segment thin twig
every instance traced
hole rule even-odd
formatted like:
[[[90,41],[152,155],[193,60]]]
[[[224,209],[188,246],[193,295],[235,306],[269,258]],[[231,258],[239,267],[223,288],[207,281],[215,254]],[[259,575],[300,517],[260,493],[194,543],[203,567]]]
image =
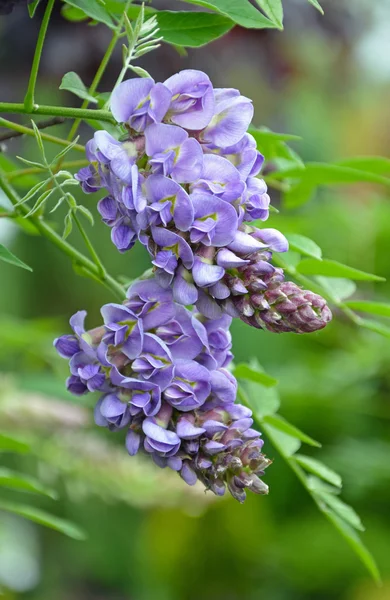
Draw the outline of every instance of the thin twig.
[[[62,117],[55,117],[42,121],[36,122],[36,125],[39,130],[42,130],[65,122],[65,119]],[[25,135],[25,132],[21,131],[17,131],[13,130],[13,131],[0,135],[0,142],[18,137]]]

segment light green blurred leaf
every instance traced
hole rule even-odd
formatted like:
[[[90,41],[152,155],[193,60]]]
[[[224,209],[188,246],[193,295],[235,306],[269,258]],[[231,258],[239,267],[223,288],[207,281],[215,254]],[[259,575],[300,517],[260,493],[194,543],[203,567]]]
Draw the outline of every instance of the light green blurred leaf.
[[[367,157],[354,157],[337,161],[336,165],[357,169],[368,172],[384,175],[390,175],[390,159],[388,158],[377,156],[369,156]]]
[[[289,246],[291,250],[296,251],[307,256],[313,257],[320,260],[322,257],[322,251],[320,247],[312,240],[304,236],[299,234],[292,233],[290,234],[286,234],[286,238],[287,238],[289,242]]]
[[[32,272],[32,268],[30,267],[18,258],[12,253],[4,246],[0,243],[0,261],[6,262],[18,267],[25,269]]]
[[[319,0],[307,0],[316,8],[318,9],[321,14],[324,14],[324,12],[321,6],[318,1]]]
[[[82,540],[86,539],[85,533],[76,525],[68,521],[52,515],[46,512],[34,507],[22,504],[13,503],[1,500],[0,501],[0,509],[18,515],[35,522],[58,531],[76,540]]]
[[[61,15],[67,20],[71,22],[79,22],[87,20],[88,18],[84,11],[68,4],[64,4],[61,9]]]
[[[235,24],[232,20],[220,14],[212,14],[204,12],[195,12],[185,11],[181,12],[161,11],[156,14],[159,28],[159,34],[163,36],[165,42],[185,47],[200,47],[222,36],[232,29]]]
[[[294,460],[301,466],[306,470],[312,473],[333,485],[337,487],[342,487],[342,482],[341,477],[335,472],[321,462],[311,457],[304,455],[298,454],[294,456]]]
[[[390,328],[386,326],[379,322],[371,320],[365,319],[361,319],[360,322],[360,326],[380,334],[381,335],[385,337],[390,337]]]
[[[363,525],[359,516],[352,507],[348,505],[335,495],[324,491],[317,494],[324,503],[330,508],[342,519],[350,525],[355,528],[363,532],[365,529]]]
[[[360,539],[360,538],[354,529],[334,512],[329,510],[330,511],[326,511],[327,516],[341,534],[352,548],[371,574],[374,579],[377,583],[381,583],[381,579],[379,571],[374,559],[371,554],[364,545]]]
[[[4,433],[0,433],[0,452],[5,451],[9,452],[13,452],[21,454],[25,454],[29,452],[30,448],[28,444],[23,441],[19,439]]]
[[[354,310],[382,316],[386,317],[390,317],[390,304],[386,303],[366,301],[348,301],[344,304],[350,308]]]
[[[289,458],[294,455],[301,446],[301,441],[296,436],[292,436],[271,425],[266,423],[263,420],[263,428],[270,440],[274,444],[276,448],[285,458]]]
[[[241,363],[234,368],[234,377],[247,380],[258,383],[266,387],[271,387],[277,384],[277,380],[271,376],[259,370],[252,368],[248,364]]]
[[[57,495],[55,491],[50,489],[43,485],[36,479],[27,475],[21,474],[10,469],[2,467],[0,467],[0,487],[4,487],[17,490],[39,494],[47,496],[53,499],[57,499]]]
[[[281,141],[279,142],[296,141],[300,141],[302,138],[299,136],[292,134],[287,134],[274,132],[267,128],[258,128],[250,127],[248,131],[255,139],[258,145],[261,145],[262,142],[274,142]]]
[[[228,17],[238,24],[246,28],[253,28],[257,29],[268,28],[275,28],[275,24],[267,18],[247,0],[184,0],[185,2],[205,7]]]
[[[264,416],[263,421],[269,425],[290,436],[298,439],[303,442],[315,447],[321,447],[321,444],[303,432],[283,418],[279,415],[267,415],[269,416]]]
[[[283,11],[282,0],[256,0],[257,3],[263,11],[275,24],[279,29],[283,30]]]
[[[383,277],[361,271],[330,259],[319,260],[315,259],[304,259],[298,264],[296,268],[299,273],[306,275],[321,275],[335,277],[348,278],[354,280],[377,281],[386,281]]]
[[[28,3],[28,9],[30,18],[33,18],[35,14],[37,8],[41,0],[32,0],[32,1]]]
[[[342,166],[338,164],[307,162],[305,171],[295,168],[289,169],[272,174],[273,178],[283,179],[287,178],[291,179],[300,178],[308,184],[315,186],[323,185],[344,184],[360,182],[365,182],[378,183],[390,188],[390,179],[369,171],[360,170],[360,169]]]
[[[82,11],[89,17],[97,21],[105,24],[111,28],[116,28],[111,18],[103,4],[102,4],[96,0],[66,0],[67,4],[72,6]]]
[[[63,77],[59,89],[68,91],[72,93],[82,99],[87,100],[92,103],[97,103],[97,99],[89,93],[87,88],[83,82],[78,74],[74,72],[67,72]],[[65,152],[69,149],[65,148]]]
[[[316,276],[315,279],[332,299],[335,303],[342,301],[347,298],[354,294],[357,288],[355,283],[351,279]]]

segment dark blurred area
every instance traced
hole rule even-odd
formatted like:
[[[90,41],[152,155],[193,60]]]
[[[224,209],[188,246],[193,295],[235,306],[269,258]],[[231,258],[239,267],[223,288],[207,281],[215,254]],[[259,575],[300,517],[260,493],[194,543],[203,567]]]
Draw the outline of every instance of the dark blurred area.
[[[0,585],[4,586],[4,598],[33,600],[310,600],[390,600],[390,439],[390,339],[357,328],[336,311],[332,324],[323,332],[306,336],[275,335],[233,323],[234,351],[238,363],[255,356],[268,372],[279,379],[283,416],[324,444],[315,455],[343,475],[343,497],[356,508],[367,528],[362,538],[378,562],[385,583],[378,589],[357,559],[317,509],[266,439],[265,450],[275,461],[265,477],[271,491],[268,497],[250,496],[243,507],[230,498],[215,499],[189,488],[178,478],[126,455],[121,436],[94,429],[91,402],[77,402],[62,389],[67,370],[50,347],[54,336],[68,331],[67,318],[82,307],[88,310],[90,327],[98,318],[100,305],[112,300],[109,292],[94,282],[77,276],[66,257],[44,239],[24,233],[10,222],[0,218],[0,240],[34,268],[34,274],[0,263],[0,421],[29,436],[35,455],[21,458],[5,457],[3,462],[36,474],[59,490],[62,500],[36,503],[78,523],[88,534],[87,542],[77,542],[14,517],[0,517]],[[255,102],[255,124],[304,138],[292,145],[304,160],[334,160],[353,156],[390,155],[390,1],[375,3],[370,0],[323,0],[324,17],[304,0],[285,0],[285,31],[233,29],[228,35],[183,57],[167,44],[138,62],[159,81],[179,70],[190,67],[206,71],[216,87],[235,87]],[[311,237],[323,248],[325,256],[390,279],[390,206],[381,189],[364,184],[321,190],[313,201],[299,209],[271,216],[269,226]],[[75,70],[89,86],[111,37],[107,27],[65,22],[57,5],[44,50],[37,93],[40,103],[81,105],[76,97],[58,90],[63,74]],[[32,21],[23,2],[8,16],[0,18],[0,100],[18,102],[23,99],[44,5]],[[96,194],[80,199],[94,214],[97,222],[90,235],[111,274],[134,278],[150,265],[141,247],[119,256],[96,212]],[[34,160],[35,140],[19,138],[6,142],[6,156],[24,155]],[[356,297],[389,301],[390,284],[362,284]],[[117,48],[99,90],[109,91],[121,69],[121,49]],[[186,10],[186,3],[155,1],[153,7]],[[49,129],[55,136],[67,135],[69,123]],[[84,143],[92,133],[85,124],[79,131]],[[271,190],[272,203],[280,208],[279,192]],[[77,234],[72,234],[72,243],[81,248]],[[61,231],[61,213],[54,215]],[[48,143],[49,153],[57,150]]]

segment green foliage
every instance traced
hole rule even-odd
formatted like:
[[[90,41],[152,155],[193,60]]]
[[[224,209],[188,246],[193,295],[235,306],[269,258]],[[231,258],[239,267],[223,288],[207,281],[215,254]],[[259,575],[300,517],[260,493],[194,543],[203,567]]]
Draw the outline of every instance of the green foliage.
[[[299,234],[291,233],[293,234],[286,234],[289,244],[289,248],[294,251],[296,251],[303,255],[311,257],[315,259],[322,260],[322,251],[320,247],[312,240],[306,237]]]
[[[268,413],[269,403],[267,405],[267,415],[262,414],[259,408],[265,388],[251,378],[249,387],[244,381],[239,389],[242,400],[253,410],[254,417],[270,441],[281,456],[292,469],[306,490],[319,508],[345,539],[366,567],[376,581],[380,580],[379,571],[373,558],[361,540],[355,530],[364,530],[360,519],[354,510],[336,496],[342,484],[340,476],[317,459],[297,453],[301,446],[301,441],[313,446],[320,446],[317,442],[289,423],[277,414],[278,402],[274,403],[274,413]],[[252,363],[252,369],[255,369],[255,363]],[[276,393],[274,387],[272,392]],[[326,482],[325,486],[322,481]]]
[[[30,267],[18,258],[12,253],[4,246],[0,243],[0,261],[6,262],[18,267],[31,271],[32,271],[32,268]]]
[[[95,21],[102,23],[113,29],[115,28],[115,25],[104,5],[97,0],[66,0],[66,4],[77,9]]]
[[[258,5],[264,12],[275,24],[279,29],[283,30],[283,9],[282,0],[256,0]]]
[[[22,504],[13,503],[6,501],[0,500],[0,510],[12,513],[23,517],[27,519],[62,533],[76,540],[80,540],[81,541],[86,539],[86,535],[79,527],[68,521],[50,514],[37,508]]]
[[[35,14],[37,8],[41,0],[32,0],[32,1],[28,3],[28,9],[30,18],[33,18]]]
[[[257,29],[268,28],[274,28],[277,26],[271,20],[262,15],[263,14],[246,0],[183,0],[186,2],[192,4],[199,5],[217,12],[229,18],[237,24],[247,28],[253,28]]]
[[[328,259],[320,260],[312,258],[314,259],[303,259],[296,267],[296,269],[299,273],[307,275],[319,275],[331,277],[349,278],[353,280],[372,281],[386,281],[383,277],[368,273],[362,271],[342,264],[336,261]]]
[[[232,29],[234,23],[231,19],[219,14],[212,14],[204,12],[186,12],[159,11],[156,15],[159,31],[165,42],[185,47],[198,47],[203,46],[222,36]]]
[[[70,72],[65,74],[60,85],[59,89],[65,90],[69,91],[77,96],[82,99],[89,101],[87,102],[97,103],[97,99],[90,94],[89,94],[88,90],[78,74],[74,72]]]
[[[55,491],[43,485],[36,479],[29,475],[25,475],[4,467],[0,467],[0,487],[39,494],[55,499],[58,497]]]
[[[259,383],[267,387],[271,387],[277,384],[277,380],[267,374],[263,372],[258,369],[252,369],[249,365],[245,364],[238,364],[234,369],[234,373],[235,377]]]

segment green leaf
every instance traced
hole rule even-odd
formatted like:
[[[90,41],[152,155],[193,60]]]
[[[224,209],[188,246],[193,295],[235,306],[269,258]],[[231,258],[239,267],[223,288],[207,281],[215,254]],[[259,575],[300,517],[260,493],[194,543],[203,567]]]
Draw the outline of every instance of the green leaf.
[[[148,78],[152,77],[151,76],[146,70],[140,67],[136,66],[130,64],[129,67],[132,71],[136,73],[139,77]]]
[[[323,16],[324,12],[321,6],[318,1],[319,0],[307,0],[317,9]]]
[[[364,319],[360,319],[359,325],[365,328],[380,334],[384,336],[385,337],[390,337],[390,328],[386,326],[379,322],[371,320]]]
[[[350,525],[355,528],[361,531],[365,530],[360,518],[353,508],[345,503],[338,497],[332,493],[323,491],[317,494],[324,503],[330,508],[342,519]]]
[[[18,267],[25,269],[32,272],[32,268],[30,267],[22,261],[9,251],[6,247],[1,244],[0,245],[0,261],[3,261],[11,264]]]
[[[88,90],[77,73],[73,72],[68,72],[63,76],[61,84],[58,89],[69,91],[84,100],[87,100],[92,103],[97,103],[97,99],[92,96],[88,91]],[[67,151],[67,149],[64,150]]]
[[[44,146],[40,130],[33,120],[31,120],[32,127],[34,131],[35,137],[40,151],[45,163],[46,163],[45,152]]]
[[[337,161],[336,165],[358,169],[364,171],[378,174],[383,175],[390,175],[390,159],[388,158],[377,156],[370,156],[366,157],[354,157]]]
[[[257,3],[267,16],[274,22],[278,29],[283,30],[283,11],[282,0],[256,0]]]
[[[41,0],[32,0],[28,5],[28,9],[30,18],[33,18],[35,14],[37,8]]]
[[[329,259],[324,260],[312,259],[304,259],[298,264],[296,268],[299,273],[306,275],[321,275],[335,277],[348,278],[354,280],[377,281],[385,281],[385,278],[359,270]]]
[[[116,28],[112,20],[105,7],[97,0],[66,0],[67,4],[79,9],[85,13],[89,17],[97,21],[105,24],[112,29]]]
[[[275,24],[267,18],[246,0],[185,0],[184,1],[191,4],[199,5],[217,12],[231,19],[236,23],[246,28],[253,28],[257,29],[268,28],[275,28]]]
[[[186,47],[200,47],[222,36],[232,29],[235,24],[232,20],[222,15],[203,12],[193,12],[185,11],[181,12],[161,11],[157,15],[158,26],[165,42]]]
[[[258,383],[266,387],[271,387],[277,385],[277,380],[269,375],[259,370],[251,368],[249,365],[243,363],[236,366],[234,370],[234,377],[247,380]]]
[[[298,437],[292,436],[269,424],[263,422],[263,428],[270,440],[275,446],[279,453],[286,458],[289,458],[295,454],[302,444]]]
[[[64,230],[62,236],[64,240],[69,236],[72,231],[73,226],[72,209],[70,209],[66,215],[64,221]]]
[[[279,415],[268,415],[263,418],[263,421],[268,424],[282,432],[290,436],[298,439],[303,442],[315,447],[321,447],[321,444],[309,436],[287,421]]]
[[[348,279],[317,276],[315,279],[332,299],[337,303],[349,297],[356,292],[356,285],[353,280]]]
[[[275,387],[267,388],[257,383],[247,380],[239,384],[239,393],[243,392],[246,402],[258,420],[262,420],[265,415],[270,415],[276,413],[280,405],[279,397]]]
[[[69,4],[64,4],[64,5],[61,9],[61,15],[67,20],[71,22],[79,22],[84,21],[88,19],[88,16],[81,10],[73,6],[67,5]]]
[[[90,223],[93,227],[94,223],[94,218],[91,212],[85,206],[81,205],[77,205],[76,208],[76,210],[82,214]]]
[[[48,178],[43,181],[41,181],[32,187],[26,195],[22,197],[20,201],[15,206],[19,206],[30,200],[32,198],[51,181],[51,178]]]
[[[275,141],[285,142],[290,141],[300,141],[302,138],[299,136],[291,134],[287,134],[274,132],[267,128],[258,128],[250,127],[248,131],[255,139],[258,145],[260,145],[264,142]]]
[[[293,233],[289,234],[285,234],[289,242],[289,246],[291,250],[298,252],[301,254],[321,260],[322,256],[322,251],[320,247],[312,240],[302,235]]]
[[[9,434],[0,433],[0,452],[4,451],[17,453],[21,454],[25,454],[29,452],[30,448],[28,444],[18,439],[8,435]]]
[[[55,491],[49,489],[34,478],[14,471],[7,468],[0,467],[0,486],[12,489],[35,493],[47,496],[56,499],[57,495]]]
[[[58,161],[70,151],[72,150],[72,149],[77,143],[79,139],[78,135],[73,141],[68,144],[65,148],[58,153],[50,163],[50,167],[55,166]]]
[[[360,559],[377,583],[381,583],[381,579],[379,571],[374,559],[371,554],[361,541],[360,538],[354,529],[334,512],[329,510],[325,513],[329,519],[351,547]]]
[[[297,185],[292,185],[290,189],[284,193],[283,198],[283,205],[287,208],[296,208],[305,204],[311,200],[313,196],[315,190],[315,186],[303,180],[296,184]]]
[[[341,166],[339,164],[307,162],[304,172],[300,169],[294,168],[272,173],[272,177],[280,179],[291,178],[302,178],[305,182],[314,186],[323,185],[344,184],[360,182],[365,182],[378,183],[390,187],[390,179],[371,172],[349,167]]]
[[[390,317],[390,304],[378,302],[364,301],[349,301],[345,303],[351,309],[372,314],[374,314],[386,317]]]
[[[7,502],[0,499],[0,510],[2,510],[16,514],[30,520],[58,531],[76,540],[82,540],[86,539],[86,535],[79,527],[68,521],[52,515],[37,508],[26,505]]]
[[[342,487],[342,481],[340,476],[321,462],[311,457],[299,454],[294,456],[294,460],[307,471],[317,476],[333,485],[337,487]]]

